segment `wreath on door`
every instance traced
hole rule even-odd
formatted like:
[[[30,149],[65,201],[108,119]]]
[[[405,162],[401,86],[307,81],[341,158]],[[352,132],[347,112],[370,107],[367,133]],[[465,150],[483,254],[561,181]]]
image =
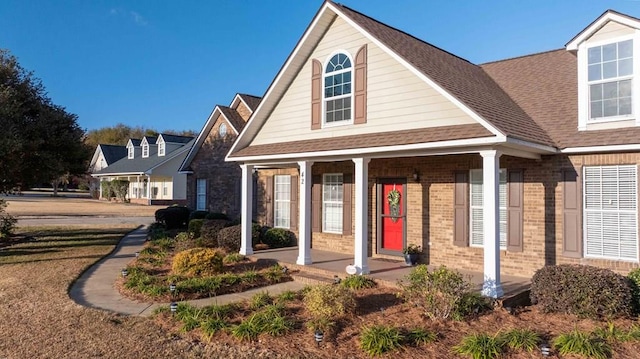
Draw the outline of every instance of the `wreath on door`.
[[[387,195],[387,199],[389,206],[391,218],[394,223],[397,222],[400,214],[400,208],[399,208],[401,193],[395,188],[395,184],[394,187]]]

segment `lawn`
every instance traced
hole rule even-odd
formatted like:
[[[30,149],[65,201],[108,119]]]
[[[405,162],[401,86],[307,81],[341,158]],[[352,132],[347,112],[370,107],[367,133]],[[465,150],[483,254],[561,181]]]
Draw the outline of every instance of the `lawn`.
[[[36,240],[11,245],[0,250],[0,296],[1,300],[0,315],[3,319],[0,323],[0,358],[7,358],[178,358],[215,357],[233,358],[279,357],[272,352],[253,348],[249,344],[230,347],[214,344],[205,345],[167,331],[154,321],[147,318],[122,316],[77,305],[68,297],[68,287],[86,268],[111,251],[122,236],[134,228],[121,226],[107,227],[84,227],[20,228],[19,232],[32,236]]]

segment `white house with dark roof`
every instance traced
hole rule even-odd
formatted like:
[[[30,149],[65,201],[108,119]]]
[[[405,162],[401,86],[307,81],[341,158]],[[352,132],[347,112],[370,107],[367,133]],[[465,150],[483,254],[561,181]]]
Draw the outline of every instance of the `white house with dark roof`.
[[[640,19],[608,10],[583,30],[562,49],[479,65],[475,64],[342,5],[325,0],[228,153],[227,161],[238,163],[242,169],[242,254],[251,254],[251,219],[272,226],[290,229],[298,235],[298,265],[313,264],[312,249],[354,254],[352,269],[361,274],[369,273],[370,258],[398,259],[408,244],[423,247],[422,262],[484,273],[483,293],[496,298],[503,294],[501,275],[529,276],[545,265],[566,263],[595,265],[624,273],[640,266],[638,227],[638,166],[640,162],[640,82],[636,79],[640,66]],[[253,197],[258,196],[257,216],[252,216]]]
[[[125,147],[125,155],[119,160],[104,168],[91,172],[92,176],[102,181],[123,180],[129,181],[128,198],[132,203],[155,205],[186,204],[186,174],[179,172],[179,168],[195,141],[193,137],[161,134],[157,137],[146,136],[141,139],[130,139]]]

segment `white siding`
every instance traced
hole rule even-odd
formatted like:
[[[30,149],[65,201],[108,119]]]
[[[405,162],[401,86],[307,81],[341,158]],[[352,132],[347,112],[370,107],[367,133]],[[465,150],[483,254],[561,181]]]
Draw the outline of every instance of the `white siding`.
[[[588,39],[587,41],[592,41],[594,42],[627,35],[632,35],[635,31],[634,29],[627,26],[613,21],[609,21],[609,22]]]
[[[172,178],[172,183],[170,186],[169,193],[171,193],[171,199],[177,200],[186,199],[186,192],[187,174],[178,174],[178,170],[188,152],[187,150],[185,152],[166,162],[152,171],[152,176],[168,177]],[[167,157],[174,155],[173,153],[168,153]]]
[[[361,134],[474,123],[475,121],[406,68],[341,19],[337,18],[290,86],[253,141],[253,145]],[[368,103],[367,123],[362,125],[347,125],[312,131],[310,127],[311,103],[311,59],[317,59],[324,64],[335,50],[344,50],[354,56],[360,47],[368,43],[368,66],[367,99]]]

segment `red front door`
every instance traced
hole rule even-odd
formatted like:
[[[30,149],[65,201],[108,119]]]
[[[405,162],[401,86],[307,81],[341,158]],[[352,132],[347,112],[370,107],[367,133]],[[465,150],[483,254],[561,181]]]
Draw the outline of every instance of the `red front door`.
[[[381,238],[380,245],[381,252],[390,251],[394,252],[403,250],[405,239],[405,223],[406,219],[405,210],[405,198],[404,183],[395,181],[385,181],[379,185],[382,186],[380,193],[381,197],[380,199],[379,222],[381,226],[380,234]]]

